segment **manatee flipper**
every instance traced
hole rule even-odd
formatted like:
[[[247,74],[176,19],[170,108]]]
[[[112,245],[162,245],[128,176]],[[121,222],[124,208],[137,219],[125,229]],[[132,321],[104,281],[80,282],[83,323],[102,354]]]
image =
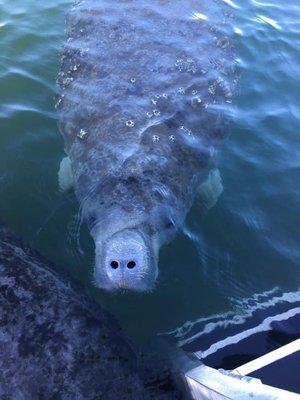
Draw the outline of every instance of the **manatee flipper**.
[[[60,164],[60,168],[58,174],[58,178],[59,186],[62,191],[66,191],[70,190],[73,186],[74,179],[73,178],[73,174],[71,166],[71,161],[69,157],[64,157],[66,158],[63,158]]]
[[[198,195],[201,205],[207,210],[213,207],[217,202],[219,198],[223,191],[222,179],[220,173],[219,169],[214,169],[210,171],[208,176],[205,182],[199,187],[198,191]]]

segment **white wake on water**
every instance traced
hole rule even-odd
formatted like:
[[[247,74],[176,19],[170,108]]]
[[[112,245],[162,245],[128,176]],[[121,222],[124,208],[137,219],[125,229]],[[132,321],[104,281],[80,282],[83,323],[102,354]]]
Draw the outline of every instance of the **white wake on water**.
[[[235,310],[202,318],[192,321],[188,321],[181,326],[172,331],[161,333],[161,335],[171,335],[178,339],[178,345],[183,346],[190,343],[204,335],[209,334],[220,328],[226,328],[241,325],[251,318],[256,311],[267,309],[281,303],[287,303],[292,304],[300,301],[300,290],[294,292],[280,293],[280,289],[276,287],[271,290],[258,294],[254,294],[252,297],[234,302],[236,303]],[[261,324],[213,344],[207,350],[195,353],[198,357],[203,358],[230,344],[235,343],[255,333],[264,331],[269,329],[272,322],[285,320],[295,315],[300,312],[300,308],[298,307],[283,313],[266,318]]]

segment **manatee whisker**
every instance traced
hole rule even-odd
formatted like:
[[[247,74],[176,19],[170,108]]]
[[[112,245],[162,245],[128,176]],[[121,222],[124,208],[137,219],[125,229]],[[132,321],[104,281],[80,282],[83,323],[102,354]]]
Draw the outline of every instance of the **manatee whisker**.
[[[85,254],[82,250],[80,243],[80,230],[84,220],[83,215],[84,206],[86,203],[91,197],[96,187],[96,185],[94,185],[90,190],[81,203],[77,214],[75,218],[75,227],[74,232],[75,242],[78,249],[81,255]]]
[[[35,238],[39,236],[41,232],[54,217],[61,207],[69,202],[69,199],[65,200],[64,200],[57,205],[50,213],[46,218],[40,227],[39,227],[34,236]]]

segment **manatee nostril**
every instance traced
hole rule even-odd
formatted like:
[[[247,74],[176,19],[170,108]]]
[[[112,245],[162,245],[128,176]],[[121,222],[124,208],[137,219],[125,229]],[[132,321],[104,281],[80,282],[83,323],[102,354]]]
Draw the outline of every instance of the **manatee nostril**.
[[[110,264],[113,269],[117,269],[119,267],[119,263],[116,261],[112,261],[111,264]]]
[[[134,261],[130,261],[129,263],[128,261],[127,268],[132,269],[136,266],[136,263]]]

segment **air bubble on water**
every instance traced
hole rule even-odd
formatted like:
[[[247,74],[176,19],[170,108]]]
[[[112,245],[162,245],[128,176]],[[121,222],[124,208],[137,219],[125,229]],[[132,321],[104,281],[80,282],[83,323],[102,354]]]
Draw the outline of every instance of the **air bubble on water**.
[[[156,105],[157,104],[157,100],[153,99],[151,100],[152,104]]]
[[[154,143],[155,141],[155,143],[159,142],[160,138],[158,135],[153,135],[152,139]]]
[[[136,82],[136,78],[132,77],[130,80],[131,83],[135,83]]]
[[[155,116],[159,116],[161,114],[159,110],[155,109],[154,111],[153,109],[153,113]]]
[[[160,94],[156,94],[155,96],[158,100],[161,96]]]
[[[73,81],[73,78],[68,78],[70,77],[66,78],[62,81],[63,86],[67,86],[69,84]]]
[[[170,135],[169,138],[170,141],[173,142],[175,141],[175,136],[174,135]]]
[[[127,120],[126,122],[126,126],[131,128],[134,127],[135,124],[133,120]]]
[[[216,90],[215,86],[214,85],[210,85],[212,86],[209,86],[208,91],[210,94],[214,95]]]
[[[180,130],[182,130],[190,136],[192,135],[192,131],[184,126],[180,126]]]
[[[200,103],[198,104],[202,103],[202,99],[199,97],[196,98],[197,103]]]
[[[185,91],[183,87],[181,87],[178,89],[178,93],[183,94],[185,94]]]
[[[83,129],[81,129],[79,133],[77,135],[78,138],[83,139],[84,139],[84,138],[87,134],[87,132]]]
[[[197,94],[197,90],[193,90],[192,93],[192,95],[196,95]]]
[[[62,98],[60,98],[55,105],[56,110],[57,109],[61,103],[62,102]]]
[[[162,97],[163,96],[166,100],[168,98],[168,94],[167,93],[163,93]]]
[[[150,112],[147,112],[146,114],[148,118],[150,118],[154,115]]]

